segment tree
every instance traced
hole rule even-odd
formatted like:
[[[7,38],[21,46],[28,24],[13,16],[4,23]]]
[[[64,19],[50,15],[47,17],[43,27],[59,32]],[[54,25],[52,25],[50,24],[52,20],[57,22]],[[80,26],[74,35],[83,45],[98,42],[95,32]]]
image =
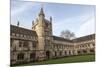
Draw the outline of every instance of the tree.
[[[72,32],[68,30],[64,30],[62,31],[60,36],[66,39],[74,39],[75,37],[75,36],[74,32]]]

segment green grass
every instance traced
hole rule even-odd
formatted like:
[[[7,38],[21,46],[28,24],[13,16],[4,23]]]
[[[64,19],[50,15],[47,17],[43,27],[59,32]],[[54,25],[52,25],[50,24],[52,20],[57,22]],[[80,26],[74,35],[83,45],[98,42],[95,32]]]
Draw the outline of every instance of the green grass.
[[[88,62],[95,61],[95,55],[82,55],[78,56],[73,56],[60,58],[56,59],[52,59],[38,62],[31,63],[33,62],[26,64],[22,64],[21,66],[26,66],[29,65],[27,66],[33,65],[37,65],[50,64],[58,64],[65,63],[69,63],[82,62]],[[17,65],[19,66],[21,65]]]

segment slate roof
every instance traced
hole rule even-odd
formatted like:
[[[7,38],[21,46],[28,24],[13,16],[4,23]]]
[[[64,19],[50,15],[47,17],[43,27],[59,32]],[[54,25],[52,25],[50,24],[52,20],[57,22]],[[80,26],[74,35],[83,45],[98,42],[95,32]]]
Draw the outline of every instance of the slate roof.
[[[15,33],[27,35],[37,36],[36,31],[33,31],[29,29],[27,29],[20,27],[12,25],[10,25],[10,33],[13,33],[11,32]]]
[[[73,42],[77,42],[86,41],[90,40],[95,39],[95,34],[90,34],[92,35],[89,35],[81,37],[74,39],[73,38]]]
[[[61,37],[53,36],[53,39],[56,40],[61,41],[74,42],[79,42],[86,41],[90,40],[95,39],[95,34],[90,34],[92,35],[89,35],[81,37],[71,40],[66,39]]]
[[[12,25],[10,25],[10,32],[13,33],[11,32],[15,33],[22,34],[26,35],[37,36],[36,31],[33,31],[29,29],[27,29],[20,27]],[[71,40],[66,39],[61,37],[55,36],[53,36],[53,40],[63,41],[72,42],[80,42],[89,40],[94,39],[95,39],[95,34],[90,34],[92,35],[89,35],[81,37]]]
[[[72,42],[72,40],[69,40],[61,37],[55,36],[53,36],[53,40],[63,41]]]

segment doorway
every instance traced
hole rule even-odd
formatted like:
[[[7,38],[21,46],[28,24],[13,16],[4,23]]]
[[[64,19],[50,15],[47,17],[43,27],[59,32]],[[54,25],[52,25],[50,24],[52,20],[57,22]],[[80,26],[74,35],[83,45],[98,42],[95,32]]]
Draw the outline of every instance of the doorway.
[[[49,59],[50,57],[50,51],[46,51],[46,58]]]

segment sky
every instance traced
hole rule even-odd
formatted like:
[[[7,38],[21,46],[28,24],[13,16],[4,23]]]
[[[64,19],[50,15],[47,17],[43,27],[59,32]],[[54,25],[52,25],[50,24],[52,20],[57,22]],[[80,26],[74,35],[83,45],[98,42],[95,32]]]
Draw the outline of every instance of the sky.
[[[49,20],[50,20],[50,16],[52,16],[52,20],[53,30],[52,28],[53,32],[53,35],[59,36],[61,32],[61,31],[66,30],[70,30],[70,31],[75,33],[76,37],[80,37],[92,34],[96,33],[95,32],[95,22],[96,24],[95,17],[95,6],[93,5],[84,5],[74,4],[70,4],[54,3],[46,3],[44,2],[40,3],[42,2],[29,1],[25,1],[11,0],[11,24],[13,25],[17,25],[18,20],[20,24],[20,27],[22,27],[26,28],[31,29],[32,25],[32,21],[36,19],[38,16],[38,14],[40,11],[41,6],[43,6],[44,11],[45,15],[45,18]]]

